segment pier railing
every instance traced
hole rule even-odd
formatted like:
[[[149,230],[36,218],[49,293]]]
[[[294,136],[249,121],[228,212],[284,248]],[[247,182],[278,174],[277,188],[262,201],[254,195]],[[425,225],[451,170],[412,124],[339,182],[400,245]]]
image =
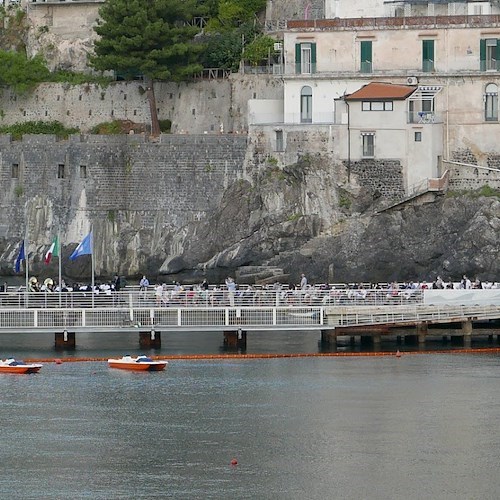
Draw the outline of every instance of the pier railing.
[[[173,290],[156,291],[151,289],[144,291],[135,291],[103,292],[96,293],[76,291],[70,292],[18,292],[0,293],[0,308],[21,309],[45,309],[56,308],[60,309],[89,308],[180,308],[238,307],[242,308],[269,307],[302,307],[344,305],[400,305],[423,302],[423,290],[355,289],[324,289],[311,288],[306,290],[271,290],[247,288],[233,292],[222,289],[177,291]]]
[[[466,305],[418,305],[406,307],[402,306],[395,308],[382,307],[378,308],[360,307],[355,309],[351,308],[333,308],[325,311],[326,327],[337,328],[353,326],[394,325],[413,325],[419,323],[435,324],[442,323],[458,322],[470,319],[483,321],[500,319],[500,305],[476,305],[472,304]]]
[[[203,308],[127,308],[120,308],[32,309],[0,309],[0,331],[48,332],[61,331],[84,331],[157,330],[219,330],[245,328],[258,329],[262,328],[291,329],[317,328],[324,322],[323,307],[287,308],[268,307],[250,308],[225,308],[217,307]]]
[[[305,290],[247,290],[243,293],[216,290],[170,294],[165,298],[150,291],[118,292],[93,295],[87,292],[53,293],[0,293],[0,331],[7,332],[79,331],[168,330],[190,330],[281,329],[291,330],[340,328],[357,325],[407,325],[421,323],[457,322],[469,320],[500,320],[500,290]]]

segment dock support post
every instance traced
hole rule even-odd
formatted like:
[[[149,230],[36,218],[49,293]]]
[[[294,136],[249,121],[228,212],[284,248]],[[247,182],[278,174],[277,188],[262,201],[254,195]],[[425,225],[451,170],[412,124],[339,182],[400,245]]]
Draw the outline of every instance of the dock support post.
[[[139,345],[141,349],[156,349],[161,347],[161,332],[153,330],[145,331],[139,332]]]
[[[377,350],[380,348],[381,342],[381,334],[377,333],[372,336],[372,340],[374,348]]]
[[[470,347],[471,345],[472,331],[473,330],[472,325],[472,321],[469,319],[463,322],[462,321],[462,325],[463,341],[464,347]]]
[[[55,350],[75,350],[76,346],[76,338],[74,332],[67,332],[66,329],[63,333],[59,332],[55,333]]]
[[[237,330],[228,330],[223,332],[224,338],[224,347],[235,349],[241,349],[245,350],[247,342],[247,332],[240,328]]]
[[[417,332],[418,342],[420,345],[425,344],[426,340],[427,330],[428,332],[428,327],[427,323],[420,323],[416,325]]]
[[[333,348],[337,348],[337,334],[335,328],[327,330],[321,330],[321,342],[328,345]]]

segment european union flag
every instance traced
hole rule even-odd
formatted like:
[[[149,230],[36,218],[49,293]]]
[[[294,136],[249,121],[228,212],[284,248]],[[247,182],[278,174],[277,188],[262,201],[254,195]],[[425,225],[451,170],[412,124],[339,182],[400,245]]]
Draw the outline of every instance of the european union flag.
[[[69,259],[74,260],[82,255],[91,255],[93,246],[92,241],[92,232],[90,232],[82,241],[76,248],[70,256]]]
[[[25,253],[25,242],[23,239],[19,253],[15,261],[15,273],[19,273],[21,269],[21,261],[26,260]]]

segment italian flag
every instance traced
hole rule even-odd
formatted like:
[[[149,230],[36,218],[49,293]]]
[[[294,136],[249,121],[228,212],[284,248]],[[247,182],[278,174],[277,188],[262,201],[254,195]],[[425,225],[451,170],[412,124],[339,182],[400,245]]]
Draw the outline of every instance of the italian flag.
[[[53,256],[58,257],[59,255],[59,243],[58,236],[56,236],[53,241],[50,247],[46,253],[45,256],[45,264],[49,264]]]

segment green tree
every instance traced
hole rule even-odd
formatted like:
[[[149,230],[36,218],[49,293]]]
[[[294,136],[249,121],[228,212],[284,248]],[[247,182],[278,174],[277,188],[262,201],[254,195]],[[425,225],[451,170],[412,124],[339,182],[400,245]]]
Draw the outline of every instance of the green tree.
[[[192,25],[192,21],[204,8],[209,9],[209,2],[199,3],[195,0],[108,0],[99,10],[101,21],[95,29],[100,38],[95,44],[95,55],[89,59],[91,64],[97,70],[113,70],[130,78],[141,73],[145,78],[152,122],[152,134],[157,136],[160,132],[153,84],[154,80],[181,80],[191,77],[203,67],[197,60],[204,44],[194,42],[200,28]]]
[[[225,31],[204,34],[203,42],[207,45],[201,56],[201,61],[204,67],[211,68],[224,68],[237,72],[242,55],[245,41],[254,39],[257,34],[257,30],[253,23],[248,22],[236,28]]]
[[[275,39],[272,38],[266,35],[262,35],[257,37],[245,47],[244,54],[244,59],[248,61],[251,65],[259,65],[262,61],[267,60],[270,54],[274,53],[274,47]]]
[[[265,9],[266,5],[266,0],[220,0],[217,17],[211,20],[209,27],[212,31],[223,29],[231,29],[239,26],[244,23],[254,19],[256,15]]]
[[[262,29],[256,21],[258,14],[265,10],[266,0],[220,0],[216,11],[212,8],[213,17],[208,21],[203,40],[206,44],[206,49],[203,53],[201,60],[205,67],[213,67],[237,70],[242,57],[243,49],[251,41],[260,35]]]
[[[32,89],[39,83],[49,79],[49,71],[40,55],[29,60],[24,53],[6,51],[0,50],[0,85],[5,85],[10,86],[18,93],[24,93]]]

